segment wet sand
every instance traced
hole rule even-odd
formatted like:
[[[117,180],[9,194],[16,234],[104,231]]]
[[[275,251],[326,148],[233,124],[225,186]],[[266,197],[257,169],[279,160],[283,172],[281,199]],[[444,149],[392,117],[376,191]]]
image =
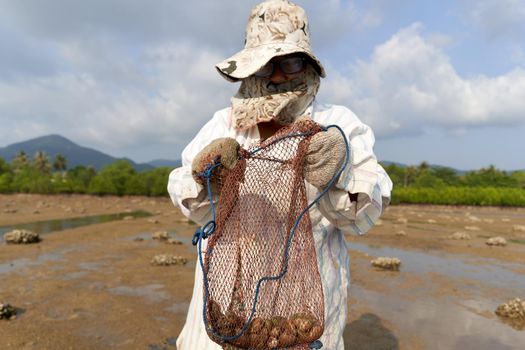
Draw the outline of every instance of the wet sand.
[[[17,319],[9,321],[0,320],[0,349],[175,349],[175,340],[182,327],[192,291],[196,254],[189,241],[197,226],[186,221],[167,198],[16,195],[0,195],[0,227],[8,228],[23,223],[144,210],[154,215],[147,217],[122,219],[42,234],[40,243],[29,245],[7,245],[0,242],[0,302],[7,302],[18,309]],[[501,321],[493,312],[499,304],[515,297],[525,298],[525,232],[512,229],[516,225],[525,225],[525,209],[433,206],[393,206],[387,210],[380,224],[364,237],[347,237],[351,260],[351,283],[348,306],[348,322],[345,332],[345,349],[523,349],[525,330],[516,329]],[[399,257],[402,263],[400,272],[380,271],[370,266],[370,260],[379,256]],[[190,262],[185,266],[151,266],[150,261],[156,254],[173,254],[188,258]],[[151,233],[165,229],[185,244],[170,245],[151,239]],[[506,247],[489,247],[484,242],[491,236],[504,236],[509,243]],[[446,239],[457,230],[468,233],[472,239],[463,241]]]

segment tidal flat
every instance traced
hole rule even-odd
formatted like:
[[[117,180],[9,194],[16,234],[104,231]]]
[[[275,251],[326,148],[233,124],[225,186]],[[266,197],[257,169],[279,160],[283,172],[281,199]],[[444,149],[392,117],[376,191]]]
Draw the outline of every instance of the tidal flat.
[[[176,349],[175,340],[184,323],[192,291],[197,254],[190,242],[197,225],[183,217],[167,198],[72,195],[15,195],[0,195],[0,228],[4,231],[38,222],[35,231],[47,227],[39,243],[23,245],[7,244],[0,240],[0,303],[8,303],[17,310],[16,319],[0,320],[0,349]],[[388,208],[378,225],[363,237],[346,236],[351,270],[344,349],[522,349],[525,342],[525,329],[500,319],[494,312],[498,305],[516,297],[525,299],[525,208],[407,205],[396,205]],[[370,261],[382,255],[401,259],[400,271],[384,271],[371,266]],[[149,262],[157,254],[169,254],[188,259],[188,264],[177,266],[154,266]],[[152,233],[164,231],[183,243],[175,245],[152,239]],[[497,235],[506,239],[507,246],[488,246],[486,240]]]

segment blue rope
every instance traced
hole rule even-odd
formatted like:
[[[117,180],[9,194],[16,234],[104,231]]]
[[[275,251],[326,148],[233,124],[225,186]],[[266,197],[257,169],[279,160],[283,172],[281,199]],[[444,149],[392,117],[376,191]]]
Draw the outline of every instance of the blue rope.
[[[192,240],[193,245],[198,245],[199,262],[202,270],[205,290],[203,301],[203,319],[207,330],[214,336],[224,341],[231,341],[239,338],[245,333],[252,320],[255,313],[260,290],[262,283],[268,281],[281,279],[287,273],[290,247],[297,228],[304,214],[323,197],[334,184],[345,169],[350,156],[350,150],[347,138],[342,129],[337,125],[330,125],[322,128],[325,132],[330,128],[334,128],[338,129],[344,139],[346,152],[344,161],[340,169],[332,178],[327,185],[308,206],[303,209],[298,216],[291,230],[285,247],[284,266],[279,275],[262,277],[257,283],[254,299],[250,316],[238,334],[231,336],[223,336],[215,332],[209,324],[206,317],[206,306],[209,293],[209,284],[207,274],[205,270],[202,255],[202,240],[207,238],[214,233],[216,226],[215,218],[216,220],[215,206],[213,202],[213,196],[211,191],[210,180],[213,170],[222,164],[218,162],[211,164],[199,175],[206,179],[207,190],[212,212],[212,220],[210,221],[201,228],[197,229]],[[265,146],[265,148],[273,144],[286,138],[311,135],[311,131],[306,133],[297,133],[286,135],[275,140]],[[310,344],[310,349],[321,349],[322,343],[318,340]],[[253,155],[264,148],[257,148],[249,153]],[[208,248],[208,255],[211,255],[211,248]]]

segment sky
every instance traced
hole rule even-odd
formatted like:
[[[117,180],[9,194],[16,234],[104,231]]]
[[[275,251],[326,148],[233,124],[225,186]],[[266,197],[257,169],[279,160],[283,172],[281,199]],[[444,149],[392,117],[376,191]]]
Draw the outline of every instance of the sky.
[[[180,152],[217,109],[226,108],[239,85],[223,80],[213,66],[242,48],[247,18],[251,8],[259,2],[250,0],[201,0],[192,2],[180,0],[0,0],[0,147],[49,134],[60,134],[83,146],[94,148],[116,157],[127,157],[141,163],[156,159],[180,159]],[[416,165],[423,161],[464,170],[478,169],[492,165],[505,170],[525,169],[525,0],[454,0],[432,1],[410,0],[296,0],[309,16],[313,50],[328,71],[317,98],[321,102],[347,106],[375,131],[377,159]]]

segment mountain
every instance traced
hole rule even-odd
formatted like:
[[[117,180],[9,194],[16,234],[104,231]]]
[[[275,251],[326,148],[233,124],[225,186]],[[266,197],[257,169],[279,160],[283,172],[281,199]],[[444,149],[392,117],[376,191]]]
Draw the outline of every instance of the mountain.
[[[91,148],[83,147],[76,144],[63,136],[57,135],[48,135],[13,144],[0,149],[0,156],[7,161],[11,162],[15,155],[21,151],[25,152],[29,158],[32,158],[36,152],[43,151],[49,158],[52,163],[57,154],[61,154],[67,159],[67,168],[72,168],[79,165],[88,166],[93,166],[98,170],[107,165],[122,159],[129,161],[137,171],[151,170],[155,166],[148,164],[138,164],[127,158],[116,158]]]
[[[159,159],[158,159],[150,161],[147,164],[151,165],[153,167],[161,167],[176,168],[181,166],[182,164],[180,160]]]
[[[465,174],[468,171],[464,170],[461,170],[446,166],[439,165],[435,164],[428,164],[428,167],[433,169],[440,168],[447,168],[453,170],[456,174],[461,175]],[[403,163],[395,162],[385,160],[379,162],[385,167],[393,164],[399,167],[404,168],[410,166],[408,165]],[[415,165],[416,167],[419,165]]]
[[[384,160],[379,162],[384,166],[388,166],[393,164],[399,167],[403,167],[402,168],[409,166],[403,163],[395,162]]]

